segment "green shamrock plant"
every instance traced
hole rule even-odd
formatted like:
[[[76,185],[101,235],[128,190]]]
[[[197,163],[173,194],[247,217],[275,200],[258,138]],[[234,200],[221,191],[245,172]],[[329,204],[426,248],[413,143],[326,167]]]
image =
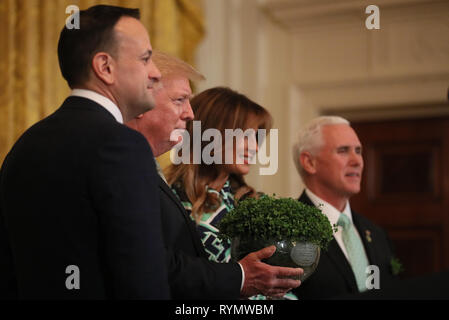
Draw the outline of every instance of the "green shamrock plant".
[[[271,239],[276,241],[289,240],[314,243],[325,250],[333,237],[333,232],[336,232],[336,225],[332,226],[327,217],[318,208],[304,204],[291,198],[277,198],[273,196],[264,195],[259,198],[249,198],[242,201],[222,219],[218,227],[220,231],[219,238],[231,240],[236,237],[243,239],[264,240]]]

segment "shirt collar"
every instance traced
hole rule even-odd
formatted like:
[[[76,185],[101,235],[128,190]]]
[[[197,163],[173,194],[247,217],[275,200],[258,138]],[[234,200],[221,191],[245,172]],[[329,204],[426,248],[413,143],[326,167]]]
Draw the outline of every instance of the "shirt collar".
[[[108,98],[98,93],[91,90],[83,89],[73,89],[71,92],[70,96],[77,96],[81,97],[86,98],[95,102],[103,107],[113,115],[117,122],[123,124],[123,117],[120,110],[115,103],[114,103]]]
[[[168,186],[168,183],[166,179],[162,169],[157,159],[154,156],[154,159],[157,171],[159,175],[164,181]]]
[[[348,200],[346,204],[345,208],[342,213],[329,203],[325,201],[316,195],[310,190],[306,188],[305,191],[306,194],[310,199],[314,205],[322,210],[323,214],[325,214],[328,218],[331,224],[331,225],[336,224],[338,220],[341,213],[346,214],[349,218],[352,224],[352,215],[350,205]]]

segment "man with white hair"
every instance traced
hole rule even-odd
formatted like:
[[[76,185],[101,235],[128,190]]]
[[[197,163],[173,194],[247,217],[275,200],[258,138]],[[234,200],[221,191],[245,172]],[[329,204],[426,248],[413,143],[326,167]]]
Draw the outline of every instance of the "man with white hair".
[[[362,146],[355,132],[350,126],[349,122],[341,117],[331,116],[323,116],[314,119],[299,132],[297,140],[293,147],[293,159],[305,185],[305,189],[299,199],[301,202],[319,207],[328,218],[330,223],[338,226],[338,230],[329,246],[327,251],[323,251],[317,269],[304,284],[293,291],[301,299],[316,299],[333,297],[344,294],[361,292],[387,284],[392,278],[391,268],[392,250],[387,233],[364,217],[352,211],[349,202],[350,197],[359,193],[363,167]]]

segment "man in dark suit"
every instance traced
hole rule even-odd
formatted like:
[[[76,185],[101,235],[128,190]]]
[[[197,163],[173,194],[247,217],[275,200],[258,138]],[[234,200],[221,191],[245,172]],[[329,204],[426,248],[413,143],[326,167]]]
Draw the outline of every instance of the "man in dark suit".
[[[298,200],[304,203],[320,207],[331,223],[338,225],[338,229],[326,252],[322,250],[319,264],[315,272],[298,288],[293,291],[301,299],[318,299],[334,297],[345,294],[363,292],[369,289],[378,289],[391,283],[393,278],[391,270],[392,249],[387,234],[379,227],[364,217],[352,211],[349,202],[350,196],[359,193],[363,167],[362,148],[359,139],[347,120],[339,117],[318,117],[306,125],[304,129],[299,132],[297,140],[293,148],[293,158],[306,188]]]
[[[302,274],[302,269],[272,267],[260,261],[274,254],[274,247],[269,247],[249,255],[237,263],[217,263],[209,261],[193,221],[186,212],[181,203],[168,186],[162,173],[159,182],[159,189],[164,237],[168,258],[169,281],[172,295],[175,299],[236,299],[260,293],[271,296],[283,296],[290,288],[297,287],[301,282],[281,277],[297,275]],[[190,103],[192,93],[188,79],[195,81],[204,77],[183,61],[162,53],[155,52],[154,60],[162,75],[162,87],[155,91],[156,108],[127,123],[129,126],[141,132],[147,139],[156,157],[170,150],[179,141],[171,135],[177,129],[185,129],[187,121],[192,121],[194,116]]]
[[[145,137],[121,124],[154,107],[153,84],[159,80],[160,74],[151,59],[152,50],[147,31],[139,20],[139,10],[108,6],[96,6],[80,12],[80,29],[62,29],[58,46],[58,54],[61,71],[73,91],[56,112],[33,126],[21,136],[7,156],[2,167],[0,181],[0,294],[2,298],[49,299],[168,299],[169,292],[162,235],[157,181],[158,177],[152,154]]]

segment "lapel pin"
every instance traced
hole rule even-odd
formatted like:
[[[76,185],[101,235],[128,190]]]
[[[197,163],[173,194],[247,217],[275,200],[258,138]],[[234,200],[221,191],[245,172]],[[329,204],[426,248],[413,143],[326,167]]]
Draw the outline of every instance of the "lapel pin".
[[[365,232],[366,240],[370,243],[372,242],[371,233],[371,231],[369,230],[365,230]]]

